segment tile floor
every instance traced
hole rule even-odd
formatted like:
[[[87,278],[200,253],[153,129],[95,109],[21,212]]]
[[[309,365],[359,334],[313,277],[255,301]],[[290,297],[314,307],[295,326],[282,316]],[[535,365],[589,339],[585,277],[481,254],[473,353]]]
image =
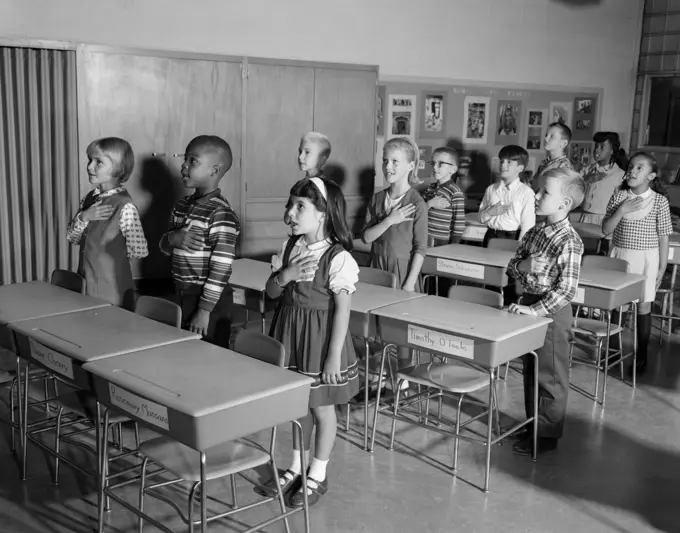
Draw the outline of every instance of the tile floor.
[[[402,424],[398,426],[396,450],[390,452],[380,444],[372,455],[359,448],[360,435],[355,431],[362,426],[361,409],[352,412],[353,430],[348,434],[341,432],[329,468],[330,491],[310,513],[313,532],[403,532],[606,533],[680,532],[680,355],[676,338],[674,343],[665,343],[652,358],[649,373],[641,380],[636,391],[616,380],[611,380],[605,409],[573,391],[569,398],[569,421],[558,451],[540,458],[536,465],[527,458],[513,455],[509,444],[494,447],[492,455],[491,493],[485,494],[475,487],[483,482],[484,448],[462,442],[458,475],[454,476],[437,463],[451,464],[452,442],[440,435]],[[0,533],[36,533],[91,532],[95,526],[96,498],[92,483],[63,466],[59,486],[51,484],[48,463],[39,450],[31,447],[28,480],[20,482],[17,458],[9,452],[7,427],[0,426]],[[520,374],[511,370],[507,382],[499,384],[500,399],[505,423],[523,412]],[[246,512],[236,520],[210,524],[210,532],[239,531],[274,512],[274,505],[255,512]],[[126,533],[136,531],[136,519],[115,503],[107,517],[107,532]],[[179,531],[186,531],[167,505],[149,499],[148,512]],[[280,466],[287,466],[290,428],[282,428],[279,444]],[[94,459],[78,447],[67,447],[67,454],[94,468]],[[230,496],[228,482],[209,483],[210,495]],[[572,380],[589,384],[593,376],[591,369],[575,368]],[[241,504],[255,497],[249,484],[242,479],[238,483]],[[381,418],[379,440],[384,443],[389,420]],[[291,520],[292,531],[303,531],[300,515]],[[136,498],[136,489],[132,487],[122,492],[127,499]],[[428,454],[428,461],[414,456],[414,449]],[[266,531],[284,531],[280,523],[267,527]],[[145,525],[145,531],[154,531],[153,525]]]

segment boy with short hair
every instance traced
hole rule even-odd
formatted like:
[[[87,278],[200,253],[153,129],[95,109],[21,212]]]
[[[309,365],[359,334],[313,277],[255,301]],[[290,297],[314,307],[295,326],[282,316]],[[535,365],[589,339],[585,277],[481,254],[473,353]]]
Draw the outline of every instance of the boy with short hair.
[[[573,170],[573,166],[567,155],[567,149],[572,137],[571,129],[567,125],[557,122],[549,125],[544,141],[544,147],[548,155],[539,165],[532,181],[533,189],[537,191],[540,188],[539,179],[546,171],[557,169],[566,169]]]
[[[228,284],[235,255],[235,244],[240,231],[239,220],[218,187],[220,181],[231,167],[233,159],[230,145],[218,136],[202,135],[193,139],[186,148],[181,170],[184,187],[196,189],[193,194],[180,200],[175,207],[171,216],[170,229],[161,239],[160,248],[166,254],[172,256],[172,273],[186,328],[203,336],[204,340],[223,347],[229,346],[233,292]]]
[[[523,237],[529,229],[535,225],[534,196],[532,189],[520,180],[520,176],[528,164],[528,152],[518,145],[509,145],[502,148],[499,153],[499,167],[501,180],[489,186],[486,190],[480,206],[480,221],[489,227],[484,239],[483,246],[487,248],[489,240],[493,238],[516,239]]]
[[[534,382],[533,356],[525,355],[523,359],[523,373],[526,417],[534,416],[534,389],[538,386],[538,454],[556,449],[558,440],[562,436],[566,414],[569,385],[569,340],[572,334],[572,309],[570,304],[576,293],[584,247],[581,239],[569,221],[569,213],[582,203],[585,193],[585,182],[579,174],[570,169],[552,169],[543,174],[540,188],[536,195],[536,214],[545,217],[523,237],[515,256],[509,263],[507,273],[516,278],[524,291],[518,303],[510,305],[509,311],[514,313],[550,317],[553,322],[549,325],[544,344],[538,352],[538,383]],[[518,454],[530,456],[533,452],[533,431],[527,426],[517,434],[519,440],[512,449]]]
[[[458,170],[459,162],[458,152],[454,149],[447,147],[440,147],[434,150],[430,164],[435,182],[422,194],[428,208],[428,240],[430,246],[437,246],[460,242],[465,229],[465,195],[453,180]]]

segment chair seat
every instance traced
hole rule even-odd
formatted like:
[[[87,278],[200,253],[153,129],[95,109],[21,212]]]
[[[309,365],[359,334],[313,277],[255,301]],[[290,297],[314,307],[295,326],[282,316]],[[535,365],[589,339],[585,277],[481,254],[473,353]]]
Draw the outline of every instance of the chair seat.
[[[77,392],[71,392],[50,399],[50,401],[62,406],[68,411],[76,414],[83,418],[90,417],[90,413],[87,410],[78,396]],[[117,424],[126,422],[131,419],[120,412],[115,410],[111,410],[109,416],[109,424]],[[92,412],[96,412],[96,400],[92,396]]]
[[[574,333],[576,333],[588,336],[602,337],[606,337],[607,333],[607,322],[594,319],[578,318],[575,322],[573,328]],[[618,334],[622,332],[623,328],[617,324],[612,323],[610,333],[612,335]]]
[[[454,393],[464,394],[481,389],[489,385],[489,374],[483,372],[467,366],[454,363],[445,364],[439,363],[431,363],[418,365],[400,370],[397,374],[397,378],[408,380],[409,382],[435,388]]]
[[[245,440],[240,440],[215,446],[205,450],[206,456],[206,480],[217,479],[265,464],[270,461],[270,454]],[[140,446],[139,451],[144,455],[176,476],[190,482],[200,481],[200,456],[199,452],[166,436],[161,436],[144,442]]]

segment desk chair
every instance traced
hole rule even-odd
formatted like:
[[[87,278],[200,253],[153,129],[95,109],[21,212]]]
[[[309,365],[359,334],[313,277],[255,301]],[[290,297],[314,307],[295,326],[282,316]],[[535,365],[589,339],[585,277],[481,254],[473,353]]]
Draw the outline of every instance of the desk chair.
[[[50,283],[53,285],[61,287],[84,295],[86,292],[86,280],[78,274],[70,271],[59,269],[55,269],[52,273]]]
[[[206,523],[277,500],[279,504],[281,514],[247,531],[257,531],[275,521],[283,520],[287,533],[289,533],[288,516],[296,512],[295,509],[287,511],[280,486],[276,484],[278,495],[238,508],[233,475],[238,474],[257,486],[261,485],[244,474],[245,471],[268,463],[273,477],[277,479],[279,475],[275,461],[276,427],[272,428],[268,450],[248,439],[241,439],[212,447],[202,451],[198,451],[175,441],[171,437],[162,436],[152,439],[141,444],[140,451],[144,457],[139,495],[139,511],[143,512],[145,495],[150,495],[171,505],[189,527],[190,532],[194,532],[194,527],[201,524],[201,520],[194,520],[194,504],[198,491],[208,490],[200,484],[200,470],[203,463],[207,482],[230,476],[234,502],[230,511],[207,517]],[[285,361],[285,349],[278,341],[262,334],[241,330],[234,342],[234,350],[247,356],[283,368]],[[191,482],[186,518],[172,500],[153,491],[155,489],[182,482]],[[172,473],[177,479],[146,486],[147,468],[150,461],[162,468],[153,475],[163,472]],[[159,527],[155,520],[140,517],[138,521],[138,532],[142,532],[144,519]],[[209,500],[228,505],[214,497]],[[103,525],[100,521],[99,532],[102,533]],[[303,462],[303,477],[307,477]],[[308,512],[306,498],[304,512]],[[305,478],[302,486],[306,486]],[[304,453],[301,449],[302,458]]]
[[[600,373],[607,372],[613,366],[618,364],[620,369],[620,379],[624,380],[623,357],[623,339],[622,310],[618,309],[617,318],[610,328],[610,337],[616,336],[618,341],[618,348],[609,348],[609,357],[619,355],[619,359],[603,368],[602,349],[605,344],[607,335],[607,313],[601,313],[600,319],[588,318],[583,318],[579,316],[582,306],[577,305],[575,316],[573,320],[573,327],[574,337],[570,345],[569,357],[570,361],[570,370],[574,363],[595,368],[596,372],[594,392],[592,393],[572,383],[571,387],[588,397],[599,402],[598,396]],[[623,259],[594,255],[583,256],[582,267],[623,272],[629,272],[629,263]],[[576,344],[583,347],[595,349],[595,363],[573,357],[573,349]],[[577,342],[576,335],[584,337],[591,342],[587,343]],[[636,350],[633,351],[633,359],[635,364]],[[634,339],[636,334],[634,325]]]
[[[456,359],[455,362],[449,362],[421,364],[397,371],[398,384],[405,380],[427,388],[424,392],[408,398],[403,405],[404,407],[425,402],[425,414],[422,426],[427,427],[429,415],[429,400],[436,397],[439,403],[438,424],[444,423],[441,414],[442,400],[445,395],[457,399],[457,411],[453,435],[458,436],[463,428],[489,414],[487,410],[461,423],[461,414],[462,404],[467,395],[489,386],[489,374]],[[478,287],[462,286],[454,286],[449,289],[449,298],[479,305],[485,305],[498,308],[502,303],[502,296],[498,293]],[[400,407],[400,387],[396,386],[389,450],[393,449],[397,419]],[[495,378],[492,393],[493,405],[487,407],[495,411],[495,421],[497,436],[501,434]],[[454,438],[453,471],[457,470],[458,461],[459,439]],[[473,402],[479,405],[478,401]]]
[[[371,376],[377,376],[379,372],[379,366],[376,362],[376,354],[380,353],[381,348],[375,340],[367,339],[360,339],[363,343],[363,352],[364,358],[358,360],[357,366],[360,374],[367,372]],[[397,278],[393,273],[370,267],[362,267],[359,272],[359,282],[395,289],[397,288]],[[369,388],[364,387],[364,403],[365,411],[364,415],[367,419],[368,415],[369,395]],[[350,411],[351,401],[346,404],[346,412],[345,431],[348,432],[350,428]],[[356,345],[355,350],[359,351]]]

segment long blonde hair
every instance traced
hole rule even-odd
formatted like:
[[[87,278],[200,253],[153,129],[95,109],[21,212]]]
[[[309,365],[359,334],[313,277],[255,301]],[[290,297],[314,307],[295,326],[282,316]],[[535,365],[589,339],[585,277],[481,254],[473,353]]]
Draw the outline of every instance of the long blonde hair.
[[[386,154],[389,149],[399,149],[405,152],[409,161],[409,162],[415,162],[413,170],[409,173],[409,183],[412,184],[416,182],[417,178],[417,173],[419,162],[419,149],[417,145],[410,137],[404,136],[397,136],[388,140],[385,144],[383,150],[383,154]]]

